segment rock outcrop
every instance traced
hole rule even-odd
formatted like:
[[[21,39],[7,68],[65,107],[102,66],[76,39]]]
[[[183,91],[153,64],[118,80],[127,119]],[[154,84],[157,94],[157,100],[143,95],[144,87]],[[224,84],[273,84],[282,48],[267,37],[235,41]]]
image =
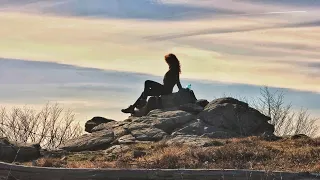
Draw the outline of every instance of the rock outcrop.
[[[70,152],[77,151],[96,150],[108,148],[113,141],[115,137],[114,136],[114,132],[110,129],[105,129],[107,130],[103,130],[89,134],[82,135],[82,136],[72,140],[65,144],[66,145],[60,149],[62,149],[68,151],[72,151]]]
[[[212,126],[229,131],[236,133],[241,136],[255,135],[259,135],[265,132],[273,133],[275,127],[267,122],[272,119],[262,114],[258,111],[248,106],[248,104],[240,101],[233,98],[221,98],[213,101],[208,104],[203,111],[204,112],[199,113],[198,118],[204,122]]]
[[[93,128],[101,124],[102,124],[115,121],[115,120],[103,118],[104,117],[93,117],[92,119],[86,122],[85,127],[85,131],[91,133]]]
[[[139,117],[147,115],[149,112],[155,109],[167,109],[165,110],[174,109],[178,109],[180,106],[188,104],[195,104],[197,100],[193,92],[187,89],[183,89],[178,92],[167,95],[163,95],[160,97],[150,97],[148,100],[146,105],[134,113],[133,116]]]
[[[93,123],[91,123],[90,130],[92,133],[70,141],[61,148],[70,151],[82,151],[96,149],[106,149],[114,145],[122,145],[140,142],[154,142],[162,140],[172,143],[183,143],[194,144],[198,146],[206,146],[214,138],[226,138],[252,136],[256,136],[273,137],[274,126],[267,122],[271,119],[258,111],[248,106],[247,103],[231,98],[222,98],[214,100],[210,102],[206,100],[197,100],[192,91],[184,90],[161,98],[157,97],[152,97],[142,111],[143,113],[133,115],[123,121],[112,121],[105,123],[96,123],[96,127],[91,127]]]
[[[17,161],[24,161],[33,160],[38,158],[42,155],[41,154],[40,152],[41,148],[39,144],[19,144],[10,142],[7,138],[1,137],[0,140],[0,161],[10,162]]]

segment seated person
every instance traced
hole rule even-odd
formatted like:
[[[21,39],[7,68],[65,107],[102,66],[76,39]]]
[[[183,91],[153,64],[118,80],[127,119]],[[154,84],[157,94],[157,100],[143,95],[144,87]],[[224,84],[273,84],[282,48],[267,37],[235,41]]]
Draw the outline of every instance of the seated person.
[[[177,85],[180,91],[182,88],[180,81],[180,77],[179,77],[181,72],[180,63],[176,56],[175,55],[170,53],[165,56],[165,60],[169,67],[169,69],[165,75],[163,80],[163,84],[161,84],[157,82],[149,80],[145,81],[144,90],[141,95],[134,104],[129,106],[128,108],[120,110],[124,113],[129,113],[133,114],[135,109],[138,105],[141,106],[141,103],[146,103],[148,96],[157,96],[171,94],[175,85]]]

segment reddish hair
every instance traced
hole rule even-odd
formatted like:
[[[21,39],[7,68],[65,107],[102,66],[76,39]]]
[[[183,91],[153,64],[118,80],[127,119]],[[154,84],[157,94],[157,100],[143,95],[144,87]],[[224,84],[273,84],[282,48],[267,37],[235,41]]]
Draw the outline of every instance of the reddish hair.
[[[174,54],[170,53],[170,54],[165,55],[165,60],[169,66],[170,69],[175,70],[180,73],[181,73],[181,69],[180,62],[176,56]]]

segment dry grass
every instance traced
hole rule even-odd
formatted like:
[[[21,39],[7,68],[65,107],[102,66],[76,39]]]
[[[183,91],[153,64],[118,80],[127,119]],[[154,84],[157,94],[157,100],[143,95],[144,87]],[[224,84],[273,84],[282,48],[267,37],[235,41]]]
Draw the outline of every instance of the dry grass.
[[[178,168],[197,169],[248,169],[278,171],[313,172],[320,172],[320,139],[299,139],[293,140],[289,139],[285,139],[273,142],[264,141],[256,137],[249,137],[249,138],[222,140],[218,140],[219,144],[208,147],[194,147],[178,144],[169,146],[162,143],[146,144],[141,144],[131,145],[130,148],[120,153],[111,155],[103,152],[91,152],[74,154],[62,159],[42,159],[38,160],[38,166],[49,167],[90,168],[155,168],[174,169]],[[134,151],[146,152],[145,156],[134,157]]]
[[[140,158],[136,159],[137,165],[137,167],[142,168],[161,168],[159,167],[166,169],[187,168],[196,168],[198,165],[199,167],[198,163],[199,161],[194,157],[192,157],[192,147],[185,146],[181,145],[173,145],[175,146],[160,148],[145,156]]]
[[[66,161],[58,160],[60,159],[48,158],[43,158],[36,161],[37,166],[44,167],[57,167],[55,168],[65,167],[67,163]]]
[[[114,162],[102,161],[91,161],[87,160],[79,161],[71,161],[59,159],[47,158],[43,158],[36,161],[36,165],[40,167],[51,167],[60,168],[64,167],[69,168],[113,168],[115,167],[115,163]],[[30,165],[29,163],[28,165]]]

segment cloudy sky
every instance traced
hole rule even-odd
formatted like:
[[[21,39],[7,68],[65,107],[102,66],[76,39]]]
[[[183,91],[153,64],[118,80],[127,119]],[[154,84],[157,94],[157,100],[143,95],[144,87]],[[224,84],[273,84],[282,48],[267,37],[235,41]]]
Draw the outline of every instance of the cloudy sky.
[[[162,56],[170,52],[175,53],[181,61],[183,84],[191,83],[198,96],[209,100],[226,94],[253,97],[258,95],[260,86],[265,85],[276,88],[284,88],[287,93],[287,100],[298,106],[308,107],[315,116],[320,115],[320,31],[320,1],[315,0],[148,0],[5,0],[0,0],[0,103],[6,106],[29,104],[35,106],[40,106],[47,101],[56,101],[76,110],[79,120],[83,121],[97,115],[118,119],[123,119],[126,115],[120,114],[120,109],[130,104],[141,91],[143,81],[148,78],[161,81],[161,76],[168,70]]]

